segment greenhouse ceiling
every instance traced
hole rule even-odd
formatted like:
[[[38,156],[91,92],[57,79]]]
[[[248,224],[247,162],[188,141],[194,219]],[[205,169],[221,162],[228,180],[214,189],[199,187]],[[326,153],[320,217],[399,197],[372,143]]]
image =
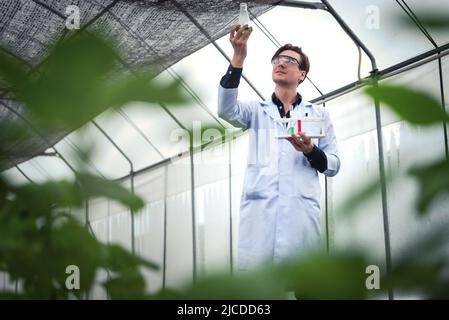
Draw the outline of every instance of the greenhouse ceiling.
[[[116,43],[124,66],[133,71],[149,66],[156,68],[160,79],[179,79],[193,102],[184,108],[143,108],[137,102],[118,111],[107,111],[84,125],[84,131],[97,146],[88,165],[105,177],[120,178],[129,173],[129,161],[133,164],[133,170],[141,170],[178,154],[181,150],[170,141],[170,133],[177,128],[191,128],[194,121],[218,124],[226,128],[231,127],[216,116],[216,98],[218,83],[226,69],[232,49],[226,36],[231,26],[236,23],[240,1],[222,0],[207,1],[169,0],[164,1],[134,0],[1,0],[0,5],[0,51],[21,60],[33,73],[43,63],[50,48],[60,39],[65,39],[82,30],[100,33]],[[363,79],[373,71],[373,64],[365,50],[359,50],[349,32],[353,33],[373,56],[380,71],[426,52],[445,45],[449,42],[449,33],[440,32],[424,33],[418,23],[404,23],[408,18],[411,22],[422,10],[449,11],[449,0],[418,1],[368,0],[359,1],[332,0],[328,1],[248,1],[254,32],[250,41],[248,58],[244,70],[245,78],[240,87],[241,100],[261,99],[271,94],[273,87],[270,76],[269,60],[278,46],[287,43],[299,44],[308,53],[312,63],[309,79],[298,90],[310,100]],[[29,126],[33,139],[15,140],[2,137],[2,150],[8,150],[1,169],[21,180],[25,174],[36,181],[70,176],[77,152],[76,130],[53,130],[49,132],[38,132]],[[21,101],[16,100],[11,89],[0,79],[0,116],[3,123],[16,122],[29,123]],[[80,30],[68,31],[65,24],[67,17],[66,8],[71,5],[78,6],[80,14]],[[329,12],[331,7],[342,21]]]

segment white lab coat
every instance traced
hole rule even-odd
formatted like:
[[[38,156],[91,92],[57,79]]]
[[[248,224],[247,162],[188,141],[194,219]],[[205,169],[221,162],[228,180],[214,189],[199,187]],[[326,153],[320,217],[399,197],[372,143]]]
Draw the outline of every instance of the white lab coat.
[[[276,127],[284,124],[273,122],[280,117],[277,107],[270,98],[263,102],[237,102],[238,89],[225,89],[220,84],[218,100],[218,115],[234,125],[249,130],[249,145],[248,160],[241,200],[238,253],[238,266],[240,270],[247,270],[258,266],[264,262],[278,262],[302,252],[306,249],[319,243],[320,235],[320,186],[317,170],[312,167],[302,152],[297,152],[288,140],[275,138]],[[334,129],[327,110],[323,107],[303,101],[291,111],[291,118],[303,116],[325,118],[325,137],[313,140],[315,144],[326,153],[327,160],[327,170],[323,173],[327,176],[333,176],[338,173],[340,166]]]

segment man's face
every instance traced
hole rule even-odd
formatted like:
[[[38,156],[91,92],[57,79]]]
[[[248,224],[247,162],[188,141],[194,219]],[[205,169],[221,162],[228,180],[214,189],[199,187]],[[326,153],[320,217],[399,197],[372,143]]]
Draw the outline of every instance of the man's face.
[[[293,61],[282,57],[288,57],[293,58],[300,62],[301,62],[300,54],[294,51],[290,50],[284,50],[279,55],[279,62],[273,65],[272,73],[272,77],[273,81],[277,84],[284,85],[297,85],[304,80],[305,76],[305,71],[299,69],[298,64]]]

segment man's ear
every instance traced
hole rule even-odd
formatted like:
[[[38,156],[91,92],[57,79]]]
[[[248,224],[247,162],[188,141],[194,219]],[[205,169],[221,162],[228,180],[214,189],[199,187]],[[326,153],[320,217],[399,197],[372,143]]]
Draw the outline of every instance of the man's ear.
[[[304,81],[306,77],[306,76],[305,72],[303,72],[301,73],[302,77],[302,78],[299,79],[299,81],[298,85]]]
[[[304,71],[303,73],[302,71],[301,75],[303,75],[303,78],[300,78],[298,81],[297,86],[299,86],[299,84],[300,84],[304,81],[306,76]]]

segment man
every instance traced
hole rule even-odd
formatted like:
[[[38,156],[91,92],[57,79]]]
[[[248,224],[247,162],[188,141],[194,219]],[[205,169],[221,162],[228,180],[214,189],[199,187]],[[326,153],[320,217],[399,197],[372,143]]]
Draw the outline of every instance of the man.
[[[334,131],[328,112],[322,107],[306,102],[297,91],[298,85],[303,82],[309,70],[309,60],[300,48],[288,44],[277,50],[272,59],[272,78],[275,84],[275,91],[265,102],[241,102],[237,100],[238,87],[247,50],[247,42],[252,32],[252,27],[236,25],[230,32],[230,41],[234,50],[232,59],[226,75],[221,80],[219,89],[218,110],[219,116],[235,125],[249,130],[250,137],[247,168],[241,201],[240,218],[238,264],[240,270],[247,270],[257,266],[264,262],[279,262],[302,252],[318,243],[320,238],[320,189],[318,171],[329,177],[338,174],[340,165]],[[285,117],[300,118],[307,117],[320,118],[324,120],[325,137],[313,140],[304,133],[299,133],[299,137],[293,135],[287,139],[275,139],[276,129],[283,130],[284,124],[273,121]]]

